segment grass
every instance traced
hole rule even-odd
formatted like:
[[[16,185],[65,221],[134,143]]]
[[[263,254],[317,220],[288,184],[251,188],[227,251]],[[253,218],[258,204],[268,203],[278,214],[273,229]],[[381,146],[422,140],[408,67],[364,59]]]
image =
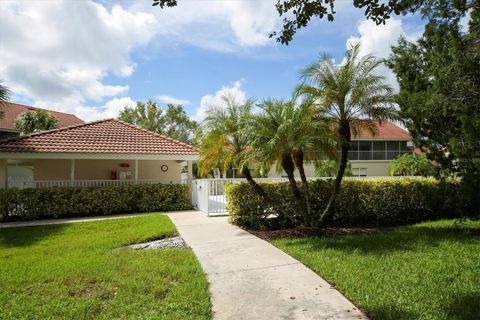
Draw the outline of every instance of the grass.
[[[167,216],[150,215],[139,217],[90,222],[18,228],[0,229],[0,319],[211,319],[211,309],[206,278],[192,251],[188,249],[170,249],[143,251],[111,250],[125,245],[174,235],[177,231]]]
[[[397,228],[390,233],[287,239],[274,240],[273,244],[301,261],[332,284],[374,319],[480,319],[480,221],[471,221],[460,224],[445,220]]]

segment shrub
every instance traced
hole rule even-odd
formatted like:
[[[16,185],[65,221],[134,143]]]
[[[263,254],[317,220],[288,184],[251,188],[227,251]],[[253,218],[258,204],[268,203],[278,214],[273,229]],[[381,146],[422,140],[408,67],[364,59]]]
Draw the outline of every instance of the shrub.
[[[101,187],[57,187],[37,189],[0,189],[0,220],[33,220],[37,219],[97,215],[105,215],[117,213],[184,210],[191,209],[188,186],[177,184],[153,184],[149,185],[132,185]]]
[[[328,224],[336,226],[391,226],[414,223],[426,220],[460,217],[471,209],[463,198],[458,181],[440,182],[433,179],[419,179],[399,178],[392,179],[344,180],[339,194],[335,203],[335,212]],[[280,227],[288,225],[287,220],[272,214],[271,210],[253,191],[247,183],[226,185],[227,208],[230,214],[229,218],[232,223],[254,229],[267,229]],[[262,187],[287,214],[293,217],[298,216],[298,207],[286,183],[262,183]],[[333,179],[323,180],[310,181],[311,197],[312,219],[318,218],[326,206],[332,189]]]

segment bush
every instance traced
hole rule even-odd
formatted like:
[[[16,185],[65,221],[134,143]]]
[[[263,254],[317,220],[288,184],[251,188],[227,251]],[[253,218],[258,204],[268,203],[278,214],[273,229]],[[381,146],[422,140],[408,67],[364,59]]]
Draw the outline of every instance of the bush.
[[[101,187],[57,187],[37,189],[0,189],[0,220],[31,220],[48,218],[71,217],[94,215],[106,215],[118,213],[164,211],[184,210],[191,209],[188,186],[177,184],[153,184],[149,185],[132,185]]]
[[[419,179],[400,178],[392,179],[344,180],[335,204],[335,212],[329,224],[336,226],[391,226],[407,224],[436,219],[460,217],[471,210],[463,196],[458,181],[440,182],[433,179]],[[264,202],[256,195],[248,184],[247,183],[226,185],[227,208],[230,214],[229,218],[232,223],[242,226],[255,229],[269,229],[285,226],[289,223],[283,218],[273,214]],[[299,208],[294,199],[287,183],[262,183],[262,187],[285,212],[292,217],[299,216]],[[320,216],[327,204],[333,185],[333,179],[327,180],[317,180],[309,182],[311,191],[311,207],[314,220]]]

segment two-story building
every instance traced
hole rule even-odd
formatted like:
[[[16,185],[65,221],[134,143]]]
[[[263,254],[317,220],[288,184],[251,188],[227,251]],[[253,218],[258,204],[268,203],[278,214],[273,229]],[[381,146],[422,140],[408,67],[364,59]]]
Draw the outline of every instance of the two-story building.
[[[394,158],[400,155],[413,152],[413,145],[411,142],[411,137],[408,131],[389,121],[385,121],[377,125],[377,131],[374,136],[370,131],[365,129],[360,131],[355,137],[352,133],[351,149],[349,153],[349,161],[351,164],[353,176],[388,176],[390,163]],[[313,164],[307,164],[305,167],[307,177],[315,177],[315,168]],[[273,168],[269,173],[268,177],[277,177],[284,176],[284,173],[277,173]]]
[[[55,117],[58,121],[58,127],[65,127],[74,125],[83,124],[84,121],[72,114],[38,108],[33,107],[9,102],[5,102],[0,106],[0,110],[3,114],[0,118],[0,140],[2,139],[14,137],[19,135],[19,133],[15,126],[15,122],[18,116],[25,112],[30,111],[37,111],[41,110],[46,111]]]

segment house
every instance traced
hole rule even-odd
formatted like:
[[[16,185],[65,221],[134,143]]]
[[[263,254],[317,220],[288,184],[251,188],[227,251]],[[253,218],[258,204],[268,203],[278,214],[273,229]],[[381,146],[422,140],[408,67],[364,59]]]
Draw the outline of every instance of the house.
[[[377,131],[374,136],[369,130],[365,129],[360,130],[356,136],[352,134],[351,149],[348,156],[351,164],[353,176],[388,176],[390,163],[397,156],[413,152],[413,145],[411,142],[411,137],[408,131],[389,121],[383,121],[377,124]],[[310,177],[315,177],[315,168],[313,164],[307,164],[305,167],[306,175]],[[277,177],[282,175],[271,169],[268,177]]]
[[[64,127],[0,141],[0,187],[20,187],[79,186],[103,186],[133,183],[182,183],[182,172],[192,179],[192,161],[197,160],[198,154],[192,146],[140,128],[117,119],[108,119]]]
[[[43,110],[48,112],[55,117],[58,121],[59,127],[63,127],[80,124],[85,122],[74,115],[66,113],[42,109],[24,105],[9,102],[5,102],[0,106],[0,110],[3,114],[3,117],[0,117],[0,140],[3,139],[16,136],[20,133],[18,131],[15,127],[15,121],[19,115],[27,111],[34,111]]]

